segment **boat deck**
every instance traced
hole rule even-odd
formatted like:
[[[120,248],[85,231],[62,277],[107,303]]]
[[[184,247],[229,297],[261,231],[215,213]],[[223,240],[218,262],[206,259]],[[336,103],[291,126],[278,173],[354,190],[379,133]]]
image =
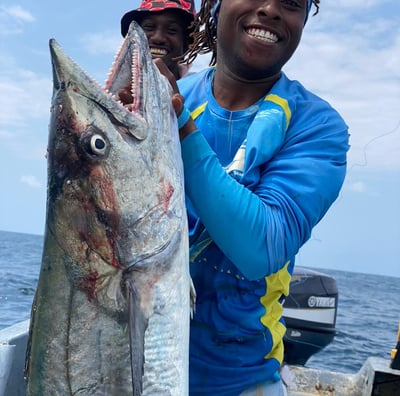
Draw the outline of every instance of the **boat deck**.
[[[354,375],[308,368],[301,366],[283,366],[282,376],[288,386],[288,396],[393,396],[400,396],[400,370],[394,370],[390,368],[390,361],[385,359],[369,357],[358,373]],[[26,396],[26,391],[24,377],[25,354],[28,336],[29,320],[28,320],[0,331],[0,396]]]

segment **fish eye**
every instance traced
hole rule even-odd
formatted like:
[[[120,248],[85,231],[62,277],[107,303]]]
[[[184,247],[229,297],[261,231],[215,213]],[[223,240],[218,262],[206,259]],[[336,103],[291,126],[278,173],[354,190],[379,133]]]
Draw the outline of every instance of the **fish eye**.
[[[95,134],[90,139],[90,148],[93,154],[98,155],[102,155],[106,154],[106,151],[107,143],[103,137],[101,135]]]
[[[86,155],[88,155],[94,159],[101,159],[108,156],[110,149],[110,143],[106,135],[103,134],[99,129],[92,125],[87,128],[87,130],[81,134],[81,141],[82,147]]]

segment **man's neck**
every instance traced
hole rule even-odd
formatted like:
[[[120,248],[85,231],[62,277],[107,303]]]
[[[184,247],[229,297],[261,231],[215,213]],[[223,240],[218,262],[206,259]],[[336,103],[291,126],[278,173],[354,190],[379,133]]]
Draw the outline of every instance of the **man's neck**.
[[[232,73],[228,70],[221,70],[217,65],[215,73],[213,77],[213,94],[218,104],[225,109],[232,111],[245,109],[255,103],[269,92],[272,87],[280,77],[280,73],[277,75],[263,79],[257,80],[251,80],[243,79]]]

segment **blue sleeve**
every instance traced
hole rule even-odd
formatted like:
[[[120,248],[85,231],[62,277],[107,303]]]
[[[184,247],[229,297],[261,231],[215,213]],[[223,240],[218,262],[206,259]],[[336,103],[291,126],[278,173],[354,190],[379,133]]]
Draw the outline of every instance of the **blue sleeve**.
[[[250,280],[259,279],[277,271],[289,260],[293,258],[300,248],[310,237],[312,228],[317,224],[337,197],[345,176],[348,141],[347,128],[343,122],[343,128],[328,128],[323,131],[320,125],[293,136],[289,135],[279,153],[270,161],[258,167],[258,180],[254,188],[250,189],[227,174],[202,134],[198,131],[188,136],[181,142],[184,167],[186,192],[196,212],[212,238],[221,250],[239,269]]]

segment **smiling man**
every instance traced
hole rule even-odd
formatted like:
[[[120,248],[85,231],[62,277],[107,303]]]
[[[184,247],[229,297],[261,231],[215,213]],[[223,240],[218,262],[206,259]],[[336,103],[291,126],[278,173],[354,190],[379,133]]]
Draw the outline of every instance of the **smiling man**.
[[[191,396],[284,396],[286,391],[279,373],[284,354],[283,339],[286,329],[282,316],[284,299],[289,293],[289,286],[297,252],[310,237],[313,229],[324,216],[338,196],[345,177],[349,136],[347,124],[331,105],[305,88],[300,82],[291,79],[281,70],[297,49],[312,6],[319,10],[319,0],[203,0],[195,25],[196,37],[185,56],[189,63],[200,54],[212,51],[211,67],[175,82],[163,64],[157,65],[175,88],[173,103],[177,113],[185,180],[185,189],[190,239],[190,272],[196,291],[196,306],[190,328],[190,349],[189,380]]]
[[[190,237],[190,270],[197,294],[196,307],[190,328],[190,396],[239,396],[282,396],[286,392],[278,373],[283,359],[283,339],[286,329],[282,315],[284,299],[287,295],[297,252],[310,237],[314,227],[323,217],[339,194],[346,172],[346,156],[348,149],[348,127],[336,110],[297,81],[292,80],[281,70],[297,49],[311,8],[319,9],[319,0],[203,0],[199,14],[198,35],[185,57],[191,61],[204,52],[212,52],[211,67],[177,81],[180,92],[172,98],[180,123],[181,151],[184,165],[185,187]]]
[[[195,18],[196,12],[193,0],[159,0],[155,1],[149,0],[143,0],[137,9],[128,12],[121,18],[121,33],[124,38],[127,33],[130,23],[134,20],[141,26],[147,37],[151,53],[154,58],[161,58],[173,74],[177,80],[187,74],[188,66],[179,64],[178,59],[185,53],[191,40],[190,34],[192,33],[191,25]]]

